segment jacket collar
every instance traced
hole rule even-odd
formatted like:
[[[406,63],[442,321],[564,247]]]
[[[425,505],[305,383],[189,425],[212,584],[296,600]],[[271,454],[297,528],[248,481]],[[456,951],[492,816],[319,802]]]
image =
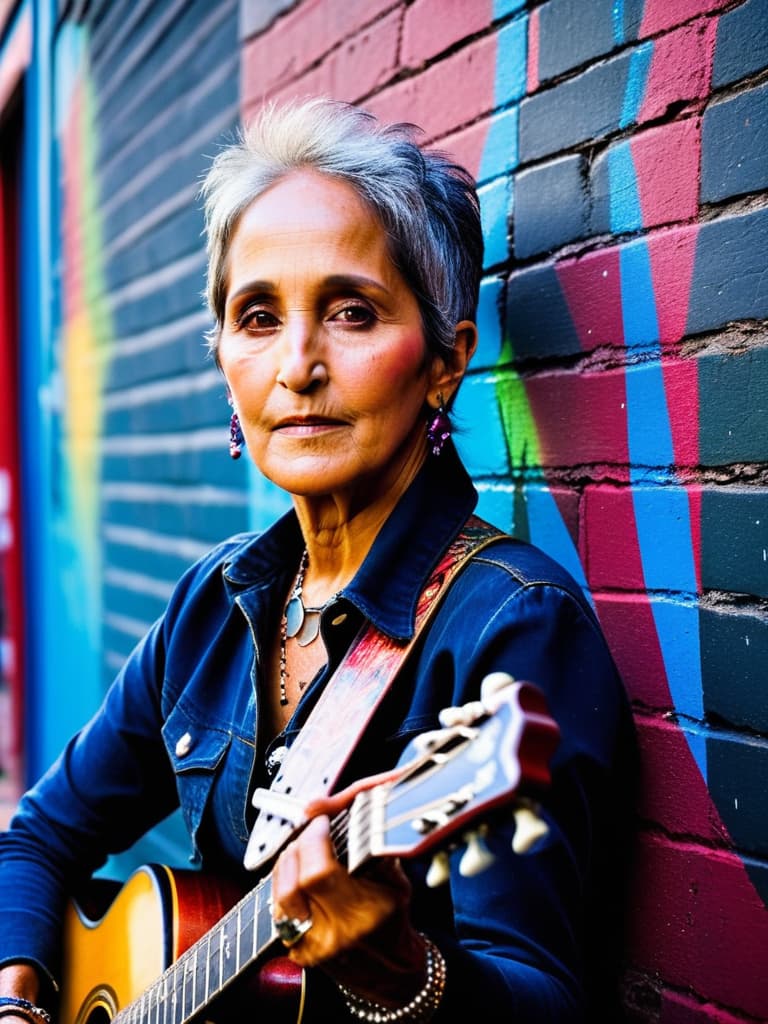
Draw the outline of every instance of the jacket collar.
[[[417,601],[429,574],[474,509],[477,498],[476,491],[453,446],[448,444],[439,458],[430,456],[383,526],[359,571],[338,597],[351,603],[380,630],[394,639],[411,639],[414,630]],[[263,534],[248,537],[223,566],[224,578],[238,587],[268,586],[282,581],[287,585],[299,562],[303,541],[295,513],[290,510]]]

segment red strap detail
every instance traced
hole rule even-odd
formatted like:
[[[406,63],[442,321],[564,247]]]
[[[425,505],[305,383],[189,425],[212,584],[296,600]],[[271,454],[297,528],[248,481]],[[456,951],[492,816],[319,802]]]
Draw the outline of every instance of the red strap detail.
[[[413,638],[406,641],[393,640],[368,623],[363,627],[321,694],[306,722],[287,753],[271,787],[275,791],[305,802],[331,792],[346,763],[426,623],[437,608],[439,601],[463,566],[483,547],[506,535],[473,515],[442,557],[423,589],[417,605]],[[245,866],[253,871],[274,856],[294,832],[294,826],[262,813],[256,820],[245,856]]]

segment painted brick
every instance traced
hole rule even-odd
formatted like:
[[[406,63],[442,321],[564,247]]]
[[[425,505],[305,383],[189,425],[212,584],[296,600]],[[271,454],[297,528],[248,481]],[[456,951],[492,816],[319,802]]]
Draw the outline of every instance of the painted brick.
[[[515,105],[509,109],[485,118],[441,140],[440,148],[454,155],[460,164],[468,169],[479,185],[512,171],[517,165],[518,109]]]
[[[462,0],[417,0],[407,10],[403,26],[402,61],[405,66],[413,67],[427,61],[469,36],[481,31],[489,25],[493,16],[493,3],[489,0],[481,0],[468,4]]]
[[[707,742],[709,788],[731,837],[738,849],[757,856],[768,854],[768,817],[765,813],[766,804],[765,781],[768,776],[768,742],[746,736],[731,738],[713,734],[708,737]]]
[[[478,338],[478,345],[471,364],[473,369],[490,369],[496,366],[502,348],[500,303],[503,295],[503,281],[496,277],[491,277],[481,281],[477,314]]]
[[[512,490],[508,485],[476,484],[478,488],[478,501],[475,513],[505,532],[511,532],[513,527],[513,509],[514,495]]]
[[[584,493],[584,534],[586,567],[590,585],[594,589],[642,589],[644,585],[643,571],[634,523],[634,497],[631,489],[605,486],[587,486]]]
[[[734,320],[768,317],[768,277],[765,273],[766,257],[768,250],[768,210],[759,210],[742,216],[726,217],[702,225],[699,233],[687,328],[689,333],[712,330]]]
[[[615,36],[615,0],[591,0],[586,4],[581,0],[551,0],[540,8],[539,19],[539,48],[538,77],[540,82],[545,82],[616,48],[624,40]]]
[[[523,100],[520,107],[520,159],[525,162],[543,157],[569,148],[581,142],[598,139],[619,128],[630,71],[630,54],[624,52],[606,62],[592,67],[577,77]]]
[[[765,1018],[768,1005],[763,972],[764,952],[768,947],[768,915],[740,860],[731,852],[710,850],[688,842],[673,843],[664,838],[642,835],[638,841],[632,905],[639,909],[630,922],[629,953],[636,968],[654,973],[669,984],[724,1005],[738,1007],[760,1019]]]
[[[766,428],[768,413],[768,348],[756,347],[741,353],[727,356],[713,355],[699,359],[699,386],[702,414],[699,421],[701,460],[704,465],[721,465],[742,461],[765,461],[768,457],[768,432]],[[737,264],[739,274],[745,269]]]
[[[514,249],[516,257],[520,259],[551,250],[585,236],[588,230],[589,204],[585,183],[587,163],[581,155],[564,157],[515,175]]]
[[[281,86],[298,76],[340,42],[355,34],[360,28],[373,21],[392,5],[392,0],[365,0],[361,3],[351,5],[344,0],[305,0],[300,5],[289,12],[270,30],[253,38],[242,48],[241,69],[241,97],[245,107],[260,102],[265,95],[272,94]]]
[[[507,177],[502,177],[478,189],[484,240],[484,267],[488,268],[506,261],[509,249],[508,234],[508,218],[512,188],[512,183]]]
[[[505,337],[509,339],[516,357],[524,358],[574,354],[581,351],[580,339],[576,332],[567,301],[559,284],[555,264],[543,264],[510,275],[507,291]]]
[[[639,107],[631,103],[637,122],[641,123],[656,119],[666,115],[670,109],[684,102],[703,100],[709,92],[715,42],[716,22],[709,20],[699,20],[657,39],[652,45],[652,55]]]
[[[652,35],[674,27],[699,15],[720,10],[729,5],[730,0],[645,0],[640,32],[641,36]]]
[[[264,31],[283,13],[297,4],[298,0],[249,0],[249,3],[239,3],[240,20],[239,25],[239,34],[241,41]]]
[[[637,790],[637,810],[641,820],[653,823],[669,834],[687,835],[708,844],[723,844],[723,828],[698,766],[692,755],[685,735],[673,718],[638,714],[636,719],[640,772]]]
[[[713,78],[713,86],[719,87],[739,80],[768,66],[768,0],[748,0],[744,4],[723,15],[718,22]]]
[[[698,193],[700,138],[698,122],[688,119],[638,133],[631,139],[616,143],[603,152],[593,164],[591,187],[592,206],[590,230],[593,234],[631,231],[695,217],[698,212]]]
[[[424,128],[428,140],[444,136],[488,113],[498,105],[509,105],[525,93],[525,18],[516,18],[494,34],[480,38],[416,75],[385,89],[367,102],[367,106],[385,121],[407,118]]]
[[[735,1015],[720,1007],[696,999],[689,995],[671,990],[665,990],[662,994],[658,1024],[745,1024],[745,1018],[742,1014]]]
[[[700,629],[702,676],[704,705],[707,712],[732,725],[751,728],[768,734],[768,689],[764,686],[765,668],[768,663],[768,618],[763,614],[704,608],[700,613]]]
[[[748,193],[768,186],[768,85],[763,85],[712,106],[705,112],[703,128],[701,202],[713,202],[744,193]]]
[[[724,590],[764,597],[768,597],[768,489],[744,488],[705,489],[702,504],[702,584],[707,589]]]
[[[637,483],[632,488],[601,485],[585,487],[584,522],[587,568],[591,586],[598,588],[649,589],[669,592],[688,593],[695,584],[690,557],[682,557],[681,538],[687,537],[694,552],[697,546],[697,530],[698,488],[685,489],[667,484],[663,486],[647,486]],[[649,524],[664,524],[655,540],[639,532]],[[641,560],[643,550],[647,559],[644,565]]]
[[[627,464],[626,433],[621,415],[622,403],[626,403],[624,373],[619,371],[588,373],[568,370],[542,373],[526,378],[525,385],[533,416],[539,430],[539,458],[544,467],[568,466],[598,463]]]
[[[471,474],[478,476],[506,476],[509,471],[506,442],[495,394],[493,378],[485,375],[475,375],[465,380],[458,394],[454,409],[456,429],[454,436],[458,449]]]
[[[103,521],[111,526],[135,527],[137,523],[141,523],[142,528],[156,533],[195,538],[205,543],[213,544],[225,537],[248,529],[248,511],[245,497],[238,501],[221,498],[214,502],[202,502],[191,492],[186,500],[171,502],[156,496],[143,501],[106,497],[102,504]]]
[[[671,711],[673,704],[670,694],[663,657],[656,631],[650,599],[644,594],[595,593],[594,598],[601,623],[624,684],[632,699],[645,706]]]
[[[427,140],[438,138],[490,111],[494,104],[494,86],[497,39],[492,35],[480,39],[422,72],[387,88],[370,99],[365,105],[385,122],[406,119],[417,124],[425,131]]]

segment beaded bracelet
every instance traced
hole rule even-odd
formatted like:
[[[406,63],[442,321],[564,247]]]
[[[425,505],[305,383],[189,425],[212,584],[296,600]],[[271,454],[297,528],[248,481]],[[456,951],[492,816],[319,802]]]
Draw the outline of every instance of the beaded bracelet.
[[[46,1010],[23,998],[11,996],[1,996],[0,1001],[0,1018],[13,1015],[23,1016],[34,1024],[51,1024],[51,1016]]]
[[[410,1002],[404,1006],[393,1009],[360,996],[351,991],[343,985],[337,984],[344,998],[349,1012],[357,1019],[375,1024],[392,1024],[392,1022],[411,1022],[415,1024],[429,1020],[438,1008],[442,998],[446,982],[446,966],[442,953],[427,937],[422,935],[426,948],[426,966],[427,978],[424,986]]]

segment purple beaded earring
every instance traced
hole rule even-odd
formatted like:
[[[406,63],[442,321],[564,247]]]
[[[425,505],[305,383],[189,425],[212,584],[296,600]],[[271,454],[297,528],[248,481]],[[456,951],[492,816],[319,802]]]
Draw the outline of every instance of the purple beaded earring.
[[[442,452],[451,435],[451,424],[445,409],[442,394],[438,394],[439,407],[429,421],[427,429],[427,441],[433,455],[439,456]]]
[[[231,458],[235,460],[239,459],[242,453],[242,449],[244,444],[244,438],[237,412],[233,410],[230,419],[229,452]],[[234,404],[230,395],[228,395],[228,401],[231,407]]]

